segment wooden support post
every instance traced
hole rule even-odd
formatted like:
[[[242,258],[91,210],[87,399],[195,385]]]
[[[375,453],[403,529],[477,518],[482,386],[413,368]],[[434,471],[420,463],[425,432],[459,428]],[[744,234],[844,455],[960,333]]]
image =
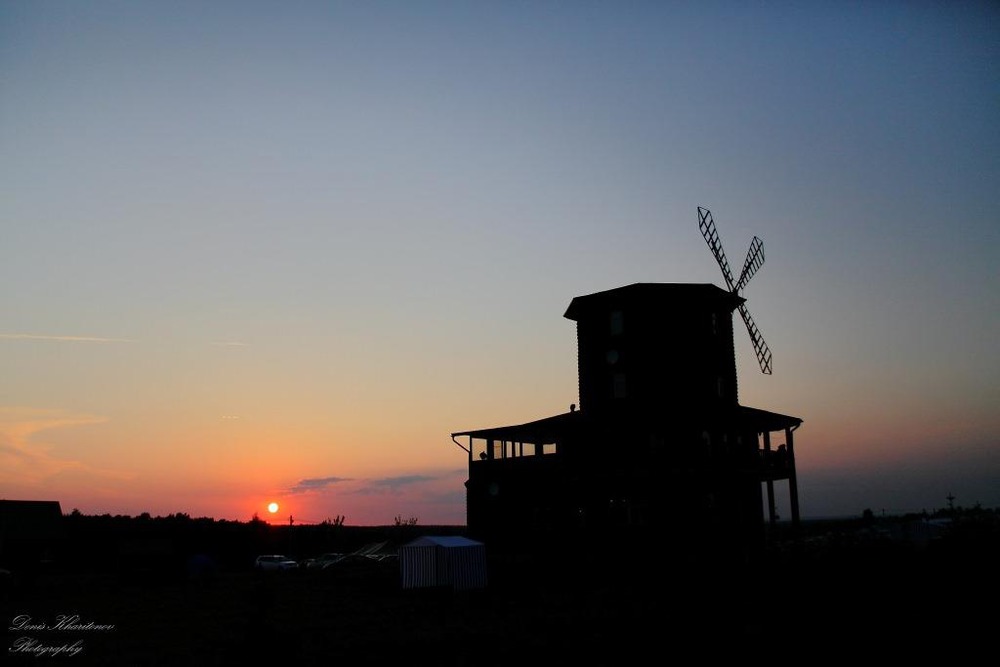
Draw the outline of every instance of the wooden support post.
[[[789,470],[789,491],[792,519],[793,530],[798,530],[800,523],[799,504],[797,488],[797,478],[793,442],[793,428],[785,428],[785,434],[788,460]]]
[[[770,525],[776,524],[777,518],[774,490],[774,482],[770,475],[771,471],[772,457],[770,435],[769,431],[763,431],[764,453],[764,468],[765,472],[768,476],[766,483],[768,510],[768,517]]]

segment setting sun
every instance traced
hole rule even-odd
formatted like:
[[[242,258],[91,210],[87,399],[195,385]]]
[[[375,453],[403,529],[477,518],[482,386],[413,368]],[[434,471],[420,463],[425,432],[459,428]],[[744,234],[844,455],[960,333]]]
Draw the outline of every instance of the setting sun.
[[[277,512],[279,508],[279,507],[278,503],[274,502],[272,502],[268,504],[267,508],[269,512],[273,514]]]

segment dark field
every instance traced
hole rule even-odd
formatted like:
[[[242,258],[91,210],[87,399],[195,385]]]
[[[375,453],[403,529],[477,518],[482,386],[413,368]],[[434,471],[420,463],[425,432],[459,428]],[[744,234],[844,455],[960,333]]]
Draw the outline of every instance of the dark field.
[[[682,558],[667,559],[654,545],[632,550],[601,539],[560,551],[490,554],[489,585],[484,591],[401,590],[397,560],[359,562],[335,568],[260,575],[248,567],[230,566],[202,578],[138,568],[104,571],[49,570],[4,591],[5,664],[206,665],[384,665],[406,660],[435,665],[508,665],[519,661],[616,665],[641,662],[713,663],[727,658],[776,657],[790,658],[845,657],[948,657],[950,664],[969,664],[980,649],[995,645],[997,634],[997,538],[995,529],[970,531],[918,547],[900,540],[859,540],[835,534],[781,543],[754,563],[732,564],[721,555],[713,565]],[[76,624],[114,625],[113,629],[30,630],[30,623],[56,624],[62,616],[79,616]],[[41,648],[76,647],[79,652],[40,659]]]

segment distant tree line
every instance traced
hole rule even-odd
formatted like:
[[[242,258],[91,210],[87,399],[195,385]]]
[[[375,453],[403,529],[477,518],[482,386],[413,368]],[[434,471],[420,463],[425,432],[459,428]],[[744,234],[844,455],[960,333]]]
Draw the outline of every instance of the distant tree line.
[[[343,515],[336,515],[316,524],[271,525],[254,515],[247,521],[192,517],[182,512],[156,517],[145,511],[137,516],[103,514],[86,515],[74,509],[64,516],[64,538],[60,543],[56,560],[65,568],[127,572],[165,572],[183,576],[192,559],[212,562],[221,569],[238,570],[249,568],[257,556],[263,554],[282,554],[301,561],[329,552],[350,553],[374,542],[383,542],[398,546],[430,530],[435,534],[462,534],[464,526],[418,527],[418,518],[397,516],[391,526],[347,526]]]

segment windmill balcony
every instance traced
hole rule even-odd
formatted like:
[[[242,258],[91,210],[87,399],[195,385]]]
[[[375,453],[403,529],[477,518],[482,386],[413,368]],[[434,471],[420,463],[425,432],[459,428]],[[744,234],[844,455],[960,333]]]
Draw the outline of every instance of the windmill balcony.
[[[556,453],[556,445],[552,443],[538,444],[532,443],[496,440],[491,442],[485,441],[473,440],[469,458],[473,464],[485,462],[549,456]]]
[[[794,465],[792,460],[783,444],[776,450],[759,449],[758,453],[760,461],[760,465],[765,478],[776,479],[786,478],[794,471]]]

